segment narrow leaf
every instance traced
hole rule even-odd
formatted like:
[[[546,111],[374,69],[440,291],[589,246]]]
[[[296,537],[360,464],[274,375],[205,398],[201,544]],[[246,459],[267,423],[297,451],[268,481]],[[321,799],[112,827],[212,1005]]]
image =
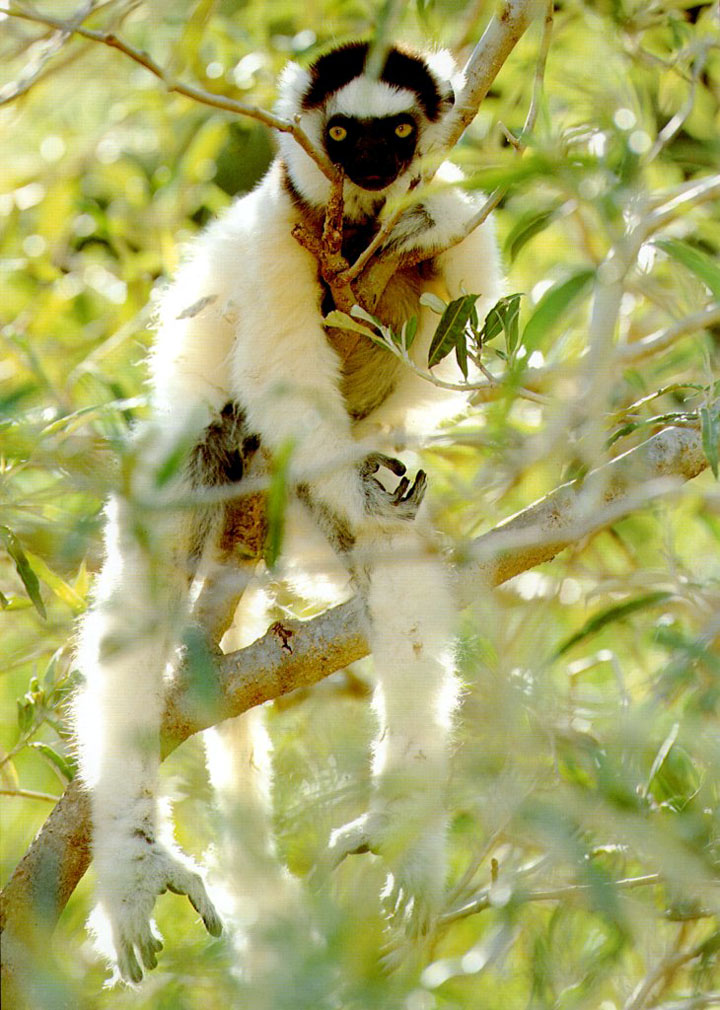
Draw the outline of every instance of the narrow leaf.
[[[617,622],[638,611],[649,608],[670,598],[672,594],[666,591],[656,591],[608,608],[589,618],[581,628],[562,643],[553,655],[553,659],[557,659],[568,651],[575,645],[598,632],[608,625]]]
[[[411,316],[403,326],[402,337],[403,345],[407,351],[411,348],[417,333],[418,325],[418,316]]]
[[[23,734],[27,733],[30,729],[33,722],[35,710],[35,705],[30,701],[17,699],[17,720],[19,731]]]
[[[8,527],[0,525],[0,539],[14,563],[18,574],[22,581],[28,595],[40,616],[46,618],[46,611],[40,593],[39,581],[28,560],[16,536]]]
[[[539,212],[534,211],[522,216],[509,233],[505,242],[505,250],[511,262],[516,258],[522,247],[536,235],[545,230],[555,218],[562,203],[558,201],[548,208]]]
[[[420,304],[428,307],[437,314],[442,316],[447,307],[446,303],[436,295],[431,292],[424,292],[420,297]]]
[[[466,295],[450,302],[443,314],[433,337],[428,355],[428,364],[430,368],[442,361],[458,344],[466,339],[465,330],[479,295]]]
[[[705,253],[683,241],[672,239],[657,239],[654,244],[672,258],[683,265],[708,287],[716,299],[720,301],[720,267],[716,261]]]
[[[480,346],[494,339],[504,331],[506,335],[506,343],[511,352],[517,344],[519,312],[521,293],[514,293],[503,297],[493,306],[487,314],[481,331],[479,335]]]
[[[55,572],[39,557],[28,551],[26,555],[35,572],[56,596],[77,612],[81,612],[85,607],[85,600],[64,580]]]
[[[336,310],[332,310],[324,319],[324,325],[330,326],[349,331],[358,333],[371,339],[376,339],[376,334],[366,326],[358,322],[346,313]]]
[[[466,340],[462,339],[459,339],[455,346],[455,354],[458,365],[466,381],[468,377],[467,350]]]
[[[56,751],[49,745],[39,741],[35,741],[29,745],[35,749],[58,771],[65,782],[71,782],[75,775],[75,768],[73,763],[67,758]]]
[[[267,512],[268,528],[265,547],[265,560],[270,570],[274,567],[280,556],[284,536],[286,507],[288,494],[289,466],[294,446],[292,442],[288,442],[275,453],[273,459],[273,468],[267,495]]]
[[[556,284],[545,293],[525,326],[522,338],[523,345],[530,351],[536,349],[574,301],[580,297],[589,287],[594,275],[594,270],[584,269],[573,274],[565,280]]]

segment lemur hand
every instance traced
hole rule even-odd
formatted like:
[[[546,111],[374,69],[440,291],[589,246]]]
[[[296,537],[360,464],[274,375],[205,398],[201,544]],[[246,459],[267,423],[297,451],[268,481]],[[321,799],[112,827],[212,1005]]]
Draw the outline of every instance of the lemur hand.
[[[379,452],[372,452],[360,463],[360,473],[367,512],[372,515],[387,518],[411,520],[415,518],[424,497],[427,486],[427,476],[423,470],[419,470],[411,487],[408,477],[404,476],[407,468],[401,461]],[[387,491],[373,475],[378,471],[383,466],[402,478],[394,492]]]
[[[157,967],[157,954],[163,946],[151,917],[157,896],[168,891],[186,895],[201,917],[208,932],[214,937],[222,933],[222,923],[206,891],[200,876],[182,855],[154,842],[149,842],[139,855],[134,851],[129,859],[116,861],[113,866],[106,868],[101,880],[101,908],[109,920],[118,971],[123,980],[129,983],[139,983],[143,976],[143,969],[148,970]]]

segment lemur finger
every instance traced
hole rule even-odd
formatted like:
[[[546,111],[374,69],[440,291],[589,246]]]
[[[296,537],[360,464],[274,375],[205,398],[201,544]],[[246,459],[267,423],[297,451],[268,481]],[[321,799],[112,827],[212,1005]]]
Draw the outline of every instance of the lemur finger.
[[[402,501],[404,495],[410,485],[410,481],[407,477],[403,477],[394,491],[391,496],[391,501],[396,504]]]
[[[142,981],[143,973],[138,962],[133,945],[129,940],[122,940],[118,946],[118,969],[123,980],[130,983],[138,984]]]
[[[388,469],[397,476],[401,476],[405,473],[407,468],[399,459],[391,457],[379,452],[371,452],[364,460],[360,468],[362,476],[368,476],[378,471],[381,466]]]
[[[404,500],[412,503],[419,507],[424,497],[427,487],[427,475],[423,470],[419,470],[412,487]]]

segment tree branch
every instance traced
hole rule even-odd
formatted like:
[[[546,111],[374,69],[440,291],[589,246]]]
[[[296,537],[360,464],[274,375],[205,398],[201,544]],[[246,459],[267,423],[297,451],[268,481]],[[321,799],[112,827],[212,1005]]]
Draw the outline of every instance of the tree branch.
[[[478,583],[494,586],[553,557],[577,537],[597,531],[653,497],[667,493],[702,472],[707,465],[699,431],[670,427],[589,475],[583,483],[566,484],[475,541],[470,562],[456,580],[456,593],[462,606],[476,598]],[[360,603],[354,599],[308,622],[286,621],[275,623],[262,639],[245,649],[220,658],[215,704],[199,704],[188,680],[181,675],[169,690],[163,724],[164,750],[166,754],[187,737],[264,702],[319,681],[369,653],[362,629]],[[78,780],[69,785],[3,891],[0,900],[0,929],[10,924],[14,935],[32,934],[39,926],[50,931],[90,861],[89,803]]]
[[[8,15],[58,29],[61,33],[75,34],[117,50],[125,55],[162,81],[168,92],[179,94],[206,105],[257,120],[281,132],[289,132],[329,179],[335,178],[335,167],[323,152],[316,148],[302,129],[295,123],[277,116],[261,108],[169,78],[164,69],[146,52],[134,47],[113,32],[88,28],[72,19],[66,20],[51,17],[25,8],[14,2],[2,10]]]

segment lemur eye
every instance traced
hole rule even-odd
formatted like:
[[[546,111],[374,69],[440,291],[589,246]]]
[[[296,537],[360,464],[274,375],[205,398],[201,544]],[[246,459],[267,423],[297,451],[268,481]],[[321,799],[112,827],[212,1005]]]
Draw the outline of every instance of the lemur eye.
[[[400,138],[407,138],[413,131],[413,125],[407,122],[398,124],[395,128],[395,135]]]
[[[330,127],[328,132],[331,139],[335,141],[343,141],[347,136],[347,129],[339,125],[334,125]]]

